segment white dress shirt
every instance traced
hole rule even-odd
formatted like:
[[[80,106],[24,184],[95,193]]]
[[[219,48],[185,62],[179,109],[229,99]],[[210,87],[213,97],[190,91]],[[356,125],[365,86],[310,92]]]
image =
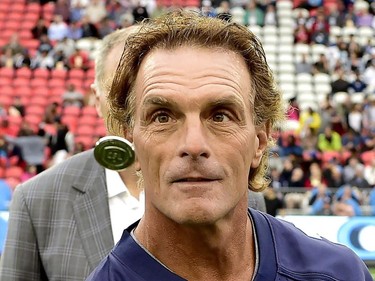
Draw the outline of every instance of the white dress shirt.
[[[120,239],[122,235],[124,229],[131,225],[133,223],[141,218],[144,212],[144,193],[142,190],[139,196],[139,200],[130,194],[128,189],[122,180],[118,172],[107,169],[105,169],[106,175],[106,180],[108,191],[109,209],[113,235],[115,245]]]

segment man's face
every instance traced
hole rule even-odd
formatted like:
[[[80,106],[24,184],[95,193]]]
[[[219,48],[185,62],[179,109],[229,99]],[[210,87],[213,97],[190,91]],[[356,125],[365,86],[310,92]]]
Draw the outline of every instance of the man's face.
[[[252,114],[252,106],[249,99],[250,87],[250,77],[242,57],[229,51],[216,51],[205,49],[182,47],[172,51],[156,50],[147,55],[140,67],[135,86],[136,102],[135,125],[132,136],[143,177],[146,196],[146,212],[153,214],[161,213],[165,217],[180,224],[212,224],[223,218],[228,218],[234,210],[247,205],[247,191],[249,170],[258,166],[267,141],[265,130],[256,131]]]

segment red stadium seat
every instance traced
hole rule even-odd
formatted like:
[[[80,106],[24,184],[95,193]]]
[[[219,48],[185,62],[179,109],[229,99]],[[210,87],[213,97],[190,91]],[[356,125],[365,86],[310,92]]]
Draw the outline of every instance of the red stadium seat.
[[[43,116],[45,112],[45,106],[31,104],[27,106],[25,112],[26,110],[26,118],[28,115],[35,116]]]
[[[83,80],[85,76],[85,72],[81,69],[70,69],[72,70],[68,71],[68,79],[78,79]]]
[[[18,86],[17,85],[16,83],[14,90],[15,89],[14,95],[22,97],[25,97],[30,98],[32,95],[32,89],[26,85],[22,85]]]
[[[6,108],[8,108],[11,104],[12,106],[13,100],[13,98],[9,96],[1,95],[0,96],[0,104],[4,106]]]
[[[14,75],[14,69],[12,68],[2,67],[4,68],[0,68],[0,77],[4,77],[13,79]]]
[[[38,68],[33,71],[33,75],[34,79],[37,78],[48,79],[50,76],[50,71],[46,69]]]
[[[89,136],[93,137],[94,135],[94,126],[90,125],[78,125],[77,128],[77,135],[82,136]]]
[[[11,177],[16,179],[20,179],[21,176],[24,170],[21,167],[17,166],[10,166],[12,167],[8,167],[5,172],[5,177],[7,178],[11,178]]]
[[[91,106],[84,106],[81,111],[82,116],[93,116],[97,117],[98,115],[96,108],[97,107]]]
[[[52,70],[51,71],[51,78],[54,79],[61,79],[65,80],[67,77],[67,71],[62,69],[54,69]]]
[[[81,143],[82,143],[85,149],[89,149],[92,148],[95,144],[96,140],[97,139],[91,136],[76,136],[74,141],[76,144]]]
[[[95,127],[96,125],[97,116],[89,115],[82,115],[79,117],[78,124],[79,128],[81,126],[89,125],[87,126]]]
[[[81,109],[79,107],[75,106],[68,106],[64,108],[62,112],[63,116],[69,115],[77,117],[80,115],[81,111]]]
[[[48,79],[47,78],[43,78],[35,77],[30,80],[30,87],[34,89],[37,88],[43,87],[47,87],[48,83]]]
[[[15,72],[15,76],[18,78],[25,78],[30,79],[32,75],[32,70],[30,70],[30,69],[26,67],[24,67],[17,69]]]
[[[26,7],[27,13],[30,14],[35,13],[33,14],[38,14],[40,13],[42,9],[40,4],[38,3],[29,3]]]
[[[47,100],[48,98],[51,94],[51,92],[49,88],[45,86],[47,85],[45,84],[42,86],[40,86],[33,88],[33,94],[34,98],[36,96],[42,97]]]
[[[95,129],[94,135],[98,137],[102,137],[107,135],[107,131],[105,126],[103,125],[99,126],[96,126]]]
[[[0,75],[0,87],[10,87],[8,86],[12,85],[12,78],[6,77],[1,77]]]
[[[29,105],[27,106],[39,106],[43,107],[44,110],[48,104],[48,101],[47,96],[40,96],[34,95],[34,96],[30,98]]]
[[[4,86],[6,85],[2,86],[0,84],[0,91],[1,95],[6,96],[13,97],[14,95],[14,88],[10,86]]]
[[[12,83],[14,86],[15,87],[29,87],[30,85],[30,78],[21,77],[17,77],[13,79]]]

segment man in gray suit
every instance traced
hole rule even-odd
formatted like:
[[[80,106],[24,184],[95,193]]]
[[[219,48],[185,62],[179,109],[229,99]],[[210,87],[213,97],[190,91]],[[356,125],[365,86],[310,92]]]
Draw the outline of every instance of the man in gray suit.
[[[107,171],[95,161],[93,149],[74,156],[40,174],[29,181],[17,187],[11,205],[7,240],[0,267],[0,280],[4,281],[17,280],[84,280],[89,274],[109,252],[121,234],[119,230],[127,226],[118,227],[112,214],[111,199],[109,195],[112,181],[108,184]],[[111,34],[104,39],[102,48],[97,55],[96,68],[96,80],[93,89],[97,95],[97,106],[99,114],[106,119],[106,94],[111,84],[112,78],[120,58],[125,39],[129,31],[121,30]],[[136,179],[132,168],[119,173],[129,191],[135,198],[142,195],[136,185]],[[252,193],[249,197],[249,202],[253,208],[264,209],[264,201],[260,194]],[[129,213],[122,213],[122,219],[126,219]]]

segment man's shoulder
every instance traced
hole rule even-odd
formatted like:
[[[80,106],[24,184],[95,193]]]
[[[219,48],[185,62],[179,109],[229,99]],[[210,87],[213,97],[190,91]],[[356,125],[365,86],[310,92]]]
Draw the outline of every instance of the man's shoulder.
[[[70,188],[72,184],[78,180],[82,181],[89,180],[90,177],[99,175],[99,171],[103,171],[104,176],[104,169],[97,164],[94,158],[92,149],[84,152],[75,155],[54,166],[49,168],[17,187],[15,192],[32,193],[38,193],[49,192],[53,190],[69,187]]]
[[[338,278],[338,280],[365,280],[365,274],[366,270],[364,264],[354,252],[346,246],[334,243],[324,238],[318,238],[309,236],[289,222],[281,220],[265,214],[260,214],[265,218],[269,225],[273,236],[277,262],[279,268],[279,272],[287,274],[307,274],[305,273],[318,274]],[[364,277],[358,279],[359,276]]]

